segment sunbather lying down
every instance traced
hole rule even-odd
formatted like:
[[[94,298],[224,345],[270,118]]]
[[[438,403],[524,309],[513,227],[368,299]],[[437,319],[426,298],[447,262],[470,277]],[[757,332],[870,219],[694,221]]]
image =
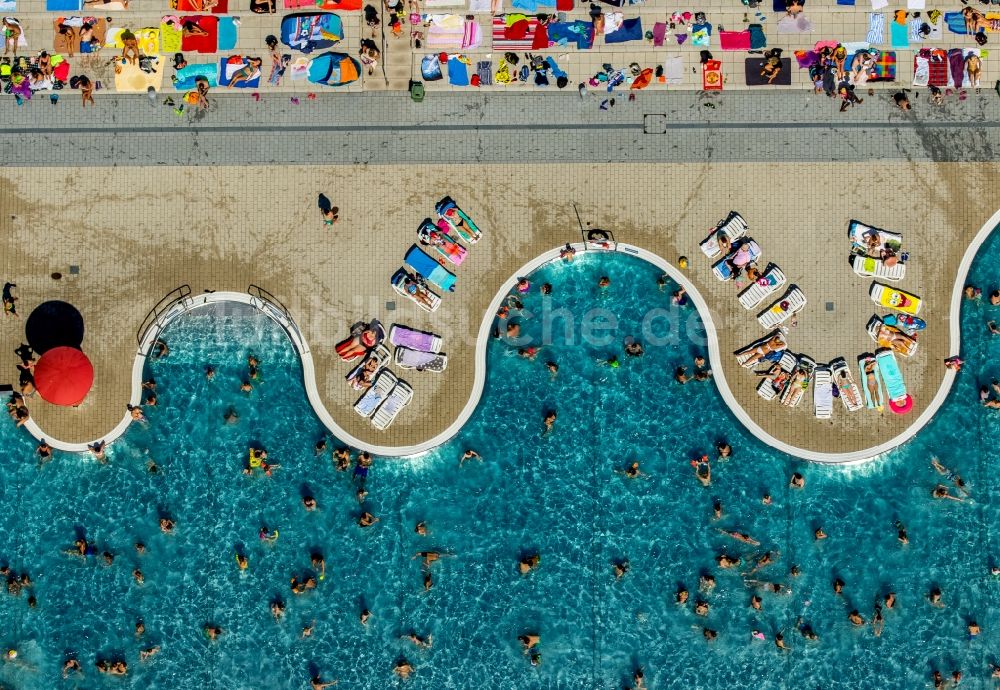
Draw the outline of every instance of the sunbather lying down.
[[[881,347],[886,347],[890,348],[897,353],[908,357],[912,352],[916,345],[916,340],[894,327],[888,326],[883,324],[879,329],[877,333],[877,344]]]
[[[750,367],[756,364],[768,354],[786,349],[786,344],[780,333],[760,343],[756,344],[737,352],[736,357],[742,358],[749,354],[747,358],[742,360],[743,366]]]
[[[790,375],[788,372],[781,368],[780,363],[773,363],[770,368],[762,372],[757,373],[771,384],[775,391],[781,392]]]
[[[872,258],[881,259],[886,267],[898,264],[898,258],[894,252],[883,244],[880,234],[877,232],[868,232],[865,236],[867,255]]]

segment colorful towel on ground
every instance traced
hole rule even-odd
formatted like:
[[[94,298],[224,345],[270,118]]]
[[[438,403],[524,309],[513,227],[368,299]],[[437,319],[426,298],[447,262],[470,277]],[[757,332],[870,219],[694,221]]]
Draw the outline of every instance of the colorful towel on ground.
[[[107,26],[104,18],[71,16],[58,18],[53,21],[55,35],[53,41],[53,47],[56,52],[77,53],[90,53],[95,52],[91,44],[82,40],[83,26],[86,22],[89,37],[96,40],[98,45],[103,46],[106,40]],[[68,29],[66,34],[60,34],[60,28]]]
[[[953,33],[963,35],[967,33],[966,29],[965,20],[960,12],[949,12],[944,14],[944,20],[949,30]],[[984,15],[987,23],[985,29],[986,33],[996,32],[1000,32],[1000,13],[994,12],[989,12]]]
[[[757,50],[765,48],[767,45],[767,40],[763,28],[760,24],[750,24],[747,28],[750,34],[750,44],[751,50]],[[805,21],[808,22],[804,17],[800,17]]]
[[[619,29],[609,34],[605,34],[605,44],[614,44],[632,41],[639,41],[643,40],[643,32],[641,22],[641,18],[637,17],[629,19],[625,19]]]
[[[224,57],[220,59],[218,80],[220,86],[229,86],[235,73],[249,64],[248,60],[242,56],[236,55],[237,56]],[[258,88],[260,83],[261,72],[258,67],[254,71],[250,79],[238,83],[232,88]]]
[[[80,11],[82,8],[82,0],[46,0],[46,11]]]
[[[884,43],[885,39],[885,15],[880,12],[871,12],[869,15],[869,29],[866,35],[866,41],[873,45],[880,45]]]
[[[750,31],[720,31],[719,36],[720,46],[722,50],[727,51],[751,50]]]
[[[430,26],[427,30],[427,36],[426,45],[435,47],[448,48],[461,48],[465,35],[465,21],[462,16],[454,14],[442,14],[440,15],[429,15]]]
[[[723,87],[722,63],[717,60],[708,60],[702,65],[703,79],[703,90],[708,91],[721,91]]]
[[[593,23],[580,20],[569,22],[555,22],[547,25],[547,38],[549,43],[561,46],[575,44],[578,50],[589,49],[593,46],[594,36],[594,27]]]
[[[228,12],[228,0],[170,0],[170,9],[182,12],[210,12],[214,14],[224,14]]]
[[[654,47],[663,47],[667,28],[666,23],[662,22],[655,22],[653,30],[653,41]]]
[[[779,20],[776,31],[780,34],[796,34],[811,33],[813,30],[813,25],[811,21],[801,14],[796,17],[786,16]]]
[[[811,50],[807,51],[803,50],[798,50],[793,52],[796,58],[799,69],[807,69],[818,63],[819,54],[815,51]]]
[[[164,16],[161,20],[160,26],[161,48],[163,54],[170,54],[180,52],[183,38],[180,24],[180,20],[178,16]]]
[[[362,0],[284,0],[284,7],[287,9],[293,9],[301,7],[307,7],[312,9],[336,11],[354,11],[362,9]]]
[[[898,22],[892,21],[890,24],[891,47],[899,49],[904,49],[909,47],[909,30],[907,24],[899,24]]]
[[[896,54],[892,51],[885,51],[874,49],[867,50],[875,60],[875,62],[869,75],[867,81],[894,81],[896,76]],[[845,70],[849,72],[852,70],[857,53],[848,56],[845,62]]]
[[[122,93],[146,93],[149,87],[153,87],[157,92],[161,91],[165,64],[163,56],[151,56],[144,59],[141,64],[148,67],[150,71],[145,71],[138,65],[133,65],[123,60],[116,60],[114,66],[115,75],[114,79],[116,91]]]
[[[533,44],[533,39],[538,20],[534,17],[527,17],[522,14],[510,14],[492,17],[492,48],[515,51],[524,50],[530,50]]]
[[[458,55],[449,57],[447,65],[448,79],[450,84],[454,86],[469,86],[470,83],[469,79],[467,58]]]
[[[225,16],[219,18],[218,29],[218,51],[225,51],[233,50],[236,46],[238,41],[238,17]]]
[[[693,24],[691,28],[691,40],[693,46],[708,47],[710,44],[710,39],[712,31],[712,25],[709,23],[702,23],[700,24]]]
[[[179,91],[186,91],[194,89],[196,84],[196,80],[200,77],[205,78],[208,82],[210,87],[214,87],[218,85],[218,68],[216,64],[212,63],[210,64],[191,64],[176,71],[175,75],[177,79],[173,86]]]

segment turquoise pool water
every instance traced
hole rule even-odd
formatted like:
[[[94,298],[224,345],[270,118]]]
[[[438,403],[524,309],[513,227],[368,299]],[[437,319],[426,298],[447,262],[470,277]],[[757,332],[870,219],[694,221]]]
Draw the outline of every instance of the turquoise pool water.
[[[976,404],[977,385],[999,374],[1000,343],[982,327],[989,305],[967,305],[962,314],[967,365],[948,403],[929,428],[900,450],[861,468],[837,469],[799,463],[758,443],[731,416],[711,383],[673,384],[673,370],[704,350],[694,309],[671,310],[670,288],[656,290],[657,269],[627,255],[605,255],[541,268],[525,301],[524,333],[538,338],[546,308],[536,287],[552,283],[552,306],[566,308],[576,323],[568,339],[561,328],[532,362],[501,340],[490,343],[488,384],[479,408],[458,438],[437,450],[408,461],[378,461],[369,478],[366,507],[381,520],[368,530],[354,524],[360,510],[351,478],[312,450],[323,431],[305,399],[298,359],[281,330],[262,315],[195,311],[167,328],[171,355],[148,366],[160,399],[147,426],[134,425],[110,450],[108,465],[65,453],[39,468],[32,438],[6,424],[0,430],[6,461],[0,480],[0,555],[14,570],[31,572],[39,605],[29,610],[25,596],[0,596],[0,645],[19,650],[18,661],[0,663],[0,683],[26,690],[57,688],[305,688],[315,672],[345,688],[395,688],[394,663],[403,656],[415,667],[408,688],[616,688],[642,665],[650,688],[921,688],[934,668],[964,671],[967,687],[990,687],[988,664],[997,655],[998,582],[988,571],[997,554],[996,415]],[[781,553],[758,577],[791,587],[788,595],[763,594],[763,611],[754,611],[741,574],[714,565],[720,552],[751,558],[767,549]],[[964,504],[930,499],[938,478],[927,461],[932,453],[967,479],[974,500]],[[899,596],[880,638],[846,620],[853,608],[870,621],[874,603],[890,590]],[[713,464],[713,485],[703,489],[688,461],[712,450],[721,438],[736,448],[731,461]],[[249,444],[262,444],[280,467],[271,478],[243,476],[241,469]],[[324,552],[328,572],[315,590],[295,597],[288,579],[308,573],[313,550]],[[666,341],[636,360],[623,356],[620,340],[643,332],[643,318],[656,309],[647,337]],[[67,556],[77,530],[117,556],[113,565]],[[583,341],[582,318],[606,324],[606,309],[618,322],[608,346]],[[249,396],[238,391],[250,352],[260,357],[263,380]],[[92,668],[96,657],[123,657],[130,666],[125,678],[102,677]],[[425,593],[417,550],[453,553],[432,566],[434,588]],[[970,279],[987,291],[1000,283],[1000,270],[980,258]],[[530,665],[515,638],[528,632],[540,633],[541,665]],[[59,669],[70,652],[83,662],[86,676],[61,682]],[[745,531],[763,543],[756,549],[719,534],[717,527]],[[527,577],[517,573],[518,556],[540,552],[541,566]],[[630,480],[613,471],[638,458],[647,478]],[[820,635],[819,643],[806,642],[795,628],[800,616]],[[923,597],[932,586],[941,587],[946,608],[932,608]],[[434,635],[431,649],[417,649],[401,635]],[[176,519],[176,534],[160,534],[156,520],[163,513]],[[223,627],[224,635],[212,644],[200,632],[206,622]],[[284,620],[273,619],[268,604],[278,596],[288,605]],[[715,591],[697,594],[702,571],[717,577]],[[555,430],[542,437],[542,413],[557,410]],[[272,546],[256,537],[264,524],[281,534]],[[485,460],[458,465],[463,449],[476,448]],[[984,628],[979,638],[967,640],[966,623],[974,617]],[[686,607],[673,603],[680,583],[692,592]],[[897,542],[895,520],[906,523],[911,544]],[[804,491],[787,488],[794,470],[806,476]],[[160,644],[160,655],[140,663],[138,650]],[[770,641],[779,630],[793,650],[784,654]],[[632,568],[618,581],[612,563],[626,558]],[[711,606],[704,619],[692,612],[699,595]],[[245,573],[234,562],[238,544],[250,559]],[[615,370],[597,363],[617,352],[623,365]],[[303,493],[318,499],[317,512],[302,509]],[[237,409],[238,424],[222,422],[230,405]],[[700,634],[706,625],[719,633],[711,645]],[[723,503],[723,519],[712,520],[713,500]],[[595,288],[601,274],[613,279],[607,292]],[[837,576],[847,584],[841,597],[830,588]],[[303,640],[299,630],[315,619],[315,633]],[[137,617],[146,623],[143,640],[133,634]],[[554,380],[544,366],[549,359],[561,365]],[[363,607],[374,614],[365,627],[357,619]],[[415,522],[426,521],[429,536],[414,533]],[[145,574],[143,587],[131,579],[135,566]],[[208,363],[218,370],[212,383],[202,373]],[[140,557],[131,546],[139,539],[149,550]],[[996,257],[998,237],[981,254]],[[765,643],[751,638],[753,628],[769,637]],[[817,525],[830,537],[813,541]]]

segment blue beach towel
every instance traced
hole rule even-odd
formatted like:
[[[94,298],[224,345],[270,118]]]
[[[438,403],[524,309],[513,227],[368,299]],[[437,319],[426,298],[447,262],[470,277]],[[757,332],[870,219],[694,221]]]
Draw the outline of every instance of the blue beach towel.
[[[909,25],[901,25],[893,20],[890,24],[891,47],[896,48],[909,48]]]
[[[884,43],[885,39],[885,15],[879,12],[869,13],[869,30],[866,36],[866,41],[872,45],[880,45]]]
[[[418,274],[428,281],[444,290],[452,291],[455,289],[456,277],[418,247],[414,244],[405,255],[404,262],[408,265]]]
[[[837,5],[844,6],[854,6],[855,4],[855,0],[837,0]]]
[[[232,50],[236,47],[238,35],[237,25],[234,17],[223,16],[219,18],[218,27],[218,51],[227,51]]]
[[[963,35],[967,33],[966,28],[965,20],[961,13],[962,12],[948,12],[944,14],[945,23],[950,31],[954,33]]]
[[[605,36],[605,43],[609,44],[620,43],[631,41],[638,41],[643,39],[643,33],[641,23],[641,18],[638,17],[624,20],[622,26],[617,30]]]
[[[555,22],[547,26],[547,34],[549,41],[559,45],[574,43],[578,49],[589,49],[593,46],[594,34],[593,23],[578,20],[571,22]]]
[[[210,64],[191,64],[176,71],[176,76],[177,80],[173,86],[179,91],[187,91],[195,88],[195,80],[199,77],[203,77],[207,79],[210,87],[214,87],[218,86],[218,67],[216,63]]]
[[[448,79],[450,84],[456,86],[469,86],[468,65],[457,57],[449,57],[447,66],[448,70]]]
[[[766,36],[761,25],[757,24],[752,24],[748,26],[748,30],[750,33],[750,41],[751,49],[754,50],[765,48],[767,44]]]
[[[552,71],[554,76],[558,79],[560,77],[568,77],[567,73],[560,68],[557,63],[554,57],[550,56],[546,58],[546,61]]]
[[[46,0],[46,11],[79,11],[82,7],[82,0]]]

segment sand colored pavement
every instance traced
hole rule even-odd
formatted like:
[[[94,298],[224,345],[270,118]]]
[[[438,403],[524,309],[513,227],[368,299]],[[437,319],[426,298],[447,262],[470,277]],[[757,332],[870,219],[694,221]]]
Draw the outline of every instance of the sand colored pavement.
[[[958,263],[970,239],[994,212],[989,193],[1000,183],[1000,165],[919,163],[834,164],[517,165],[188,168],[11,168],[0,174],[2,277],[18,284],[20,318],[0,322],[0,347],[7,374],[0,382],[16,383],[14,348],[23,340],[23,319],[42,301],[61,298],[79,308],[86,325],[83,347],[96,365],[94,391],[79,408],[57,408],[36,398],[29,399],[30,412],[46,434],[70,443],[98,439],[121,421],[131,394],[130,375],[136,352],[136,332],[150,308],[172,289],[187,283],[194,290],[246,290],[251,283],[264,287],[286,305],[303,332],[316,363],[318,392],[337,425],[369,444],[405,446],[428,440],[449,426],[469,400],[472,391],[475,335],[499,286],[535,255],[581,237],[574,202],[584,223],[612,230],[619,241],[643,247],[671,261],[683,254],[691,258],[688,276],[709,302],[719,334],[723,369],[739,404],[770,434],[797,447],[841,453],[871,447],[898,434],[924,409],[941,383],[948,339],[949,299]],[[697,244],[733,208],[744,215],[767,260],[777,263],[810,300],[788,337],[791,348],[824,362],[841,355],[851,361],[874,345],[863,328],[876,309],[866,294],[871,281],[854,275],[848,265],[847,224],[851,218],[903,233],[910,260],[902,287],[924,297],[927,327],[915,357],[899,360],[916,408],[906,417],[864,411],[848,415],[837,400],[832,421],[815,421],[810,400],[793,410],[760,401],[754,390],[757,380],[726,354],[764,334],[753,315],[738,304],[735,284],[717,282]],[[378,432],[350,408],[358,395],[343,380],[350,367],[332,352],[354,321],[374,317],[441,334],[450,363],[443,375],[394,370],[414,386],[415,398],[388,431]],[[389,279],[416,238],[416,227],[448,193],[479,223],[485,235],[456,272],[458,285],[435,314],[426,313],[391,290]],[[323,226],[316,204],[317,192],[327,193],[342,210],[339,224]],[[666,366],[689,365],[694,346],[649,352]],[[615,285],[614,289],[656,291],[656,286]]]

